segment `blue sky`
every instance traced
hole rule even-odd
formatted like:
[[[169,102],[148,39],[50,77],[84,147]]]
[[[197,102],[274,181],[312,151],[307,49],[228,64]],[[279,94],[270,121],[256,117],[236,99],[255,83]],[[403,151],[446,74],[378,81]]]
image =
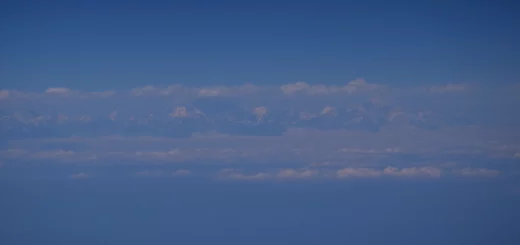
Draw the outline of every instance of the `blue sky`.
[[[520,222],[520,120],[520,48],[520,4],[510,1],[317,1],[305,3],[269,1],[0,1],[0,244],[298,244],[519,244]]]
[[[2,87],[10,89],[40,90],[55,86],[94,90],[138,87],[149,84],[160,85],[176,83],[189,85],[228,84],[281,84],[298,81],[313,83],[338,84],[360,77],[379,83],[398,85],[408,84],[477,83],[510,83],[518,81],[519,52],[514,43],[520,43],[518,5],[511,1],[397,1],[390,4],[382,1],[326,1],[301,3],[270,1],[224,1],[217,4],[206,1],[172,2],[161,1],[121,3],[117,1],[64,1],[53,4],[37,1],[3,1],[2,8],[1,73]]]

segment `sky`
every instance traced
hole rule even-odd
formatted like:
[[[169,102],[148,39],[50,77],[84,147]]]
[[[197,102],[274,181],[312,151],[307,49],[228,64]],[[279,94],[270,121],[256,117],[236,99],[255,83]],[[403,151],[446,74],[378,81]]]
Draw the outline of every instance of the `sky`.
[[[220,1],[216,3],[205,1],[133,1],[123,4],[118,1],[21,1],[2,1],[1,28],[3,35],[0,46],[2,87],[12,89],[42,90],[48,87],[66,87],[91,90],[125,88],[176,83],[193,85],[254,83],[259,84],[280,84],[298,81],[313,83],[338,84],[360,77],[379,83],[396,85],[411,84],[438,84],[456,82],[492,84],[518,82],[519,51],[515,44],[520,42],[518,12],[520,6],[511,1],[396,1],[391,4],[380,1],[328,1],[295,3],[288,1]]]
[[[0,244],[251,244],[520,244],[520,139],[520,48],[520,5],[512,1],[310,1],[300,3],[285,1],[0,1],[0,239]]]

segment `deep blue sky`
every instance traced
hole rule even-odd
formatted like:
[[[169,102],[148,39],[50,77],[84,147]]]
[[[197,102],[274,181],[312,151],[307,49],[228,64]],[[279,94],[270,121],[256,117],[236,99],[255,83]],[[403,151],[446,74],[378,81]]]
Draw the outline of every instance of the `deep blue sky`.
[[[22,1],[3,1],[0,5],[1,26],[0,53],[0,87],[9,89],[40,90],[54,86],[91,90],[129,88],[150,84],[161,85],[177,83],[195,85],[220,84],[280,84],[298,81],[329,84],[346,82],[357,77],[363,77],[372,82],[398,85],[414,83],[440,83],[461,82],[466,83],[519,82],[520,52],[515,43],[520,43],[519,6],[513,1],[391,1],[348,1],[303,3],[271,1],[200,1],[172,2],[144,1],[121,4],[116,1]]]

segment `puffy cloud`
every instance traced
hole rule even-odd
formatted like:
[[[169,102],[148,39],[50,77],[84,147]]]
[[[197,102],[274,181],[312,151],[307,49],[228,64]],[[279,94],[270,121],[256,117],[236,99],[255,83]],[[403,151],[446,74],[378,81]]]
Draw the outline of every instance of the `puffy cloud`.
[[[453,169],[453,173],[457,175],[468,177],[495,177],[499,175],[500,175],[500,171],[484,168],[479,168],[475,169],[471,168],[462,168],[464,169],[454,170]]]
[[[319,113],[322,115],[330,114],[334,114],[336,113],[336,109],[333,107],[329,106],[325,106],[325,108],[323,108],[323,110]]]
[[[253,114],[255,114],[256,115],[258,120],[261,120],[266,114],[267,116],[268,110],[266,107],[262,106],[261,107],[257,107],[253,109]]]

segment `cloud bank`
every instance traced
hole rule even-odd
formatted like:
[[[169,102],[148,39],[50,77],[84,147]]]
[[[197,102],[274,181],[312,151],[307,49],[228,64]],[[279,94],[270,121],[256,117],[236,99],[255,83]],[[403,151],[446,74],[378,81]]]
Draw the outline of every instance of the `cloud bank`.
[[[449,83],[431,86],[413,86],[395,87],[358,79],[338,85],[310,84],[302,81],[276,86],[248,84],[233,86],[221,85],[198,87],[181,85],[159,86],[150,85],[126,90],[84,91],[61,87],[52,87],[39,92],[0,89],[0,160],[8,167],[17,163],[46,161],[58,164],[141,164],[153,162],[158,164],[213,163],[223,169],[214,175],[221,179],[250,180],[289,180],[379,178],[440,178],[444,176],[471,177],[490,177],[507,176],[508,171],[517,171],[515,165],[500,164],[498,168],[488,166],[485,162],[504,161],[517,161],[520,150],[520,117],[514,108],[520,106],[519,86],[482,86],[465,83]],[[152,169],[132,174],[143,177],[170,177],[191,176],[197,173],[190,168],[164,171]],[[263,165],[261,170],[227,168],[225,164],[238,164]],[[301,164],[297,167],[285,164],[273,165],[275,161]]]
[[[342,85],[327,85],[298,82],[277,86],[260,86],[256,85],[195,87],[176,85],[161,87],[151,85],[124,91],[107,91],[89,92],[60,87],[52,87],[40,93],[9,90],[0,90],[0,133],[6,139],[46,138],[80,136],[106,136],[111,135],[185,138],[197,134],[217,133],[230,135],[269,136],[280,135],[294,129],[341,130],[378,132],[384,130],[397,130],[405,128],[415,128],[429,130],[470,127],[517,130],[520,124],[520,116],[508,110],[520,105],[520,99],[511,92],[517,87],[501,87],[491,88],[452,83],[427,87],[395,87],[367,82],[363,79],[357,79]],[[501,91],[505,93],[499,97],[493,95]]]

